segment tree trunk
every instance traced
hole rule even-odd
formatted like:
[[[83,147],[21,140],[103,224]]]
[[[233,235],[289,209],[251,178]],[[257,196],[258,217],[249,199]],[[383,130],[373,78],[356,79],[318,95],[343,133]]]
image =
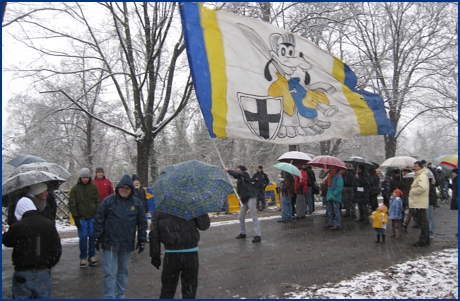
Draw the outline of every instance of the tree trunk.
[[[140,181],[144,186],[149,184],[148,183],[149,161],[150,153],[153,144],[153,140],[150,135],[146,135],[145,137],[137,142],[137,173],[140,179]]]
[[[392,138],[387,135],[385,135],[385,153],[386,159],[390,158],[395,156],[397,142],[397,138]]]
[[[289,151],[299,151],[299,145],[289,145]]]

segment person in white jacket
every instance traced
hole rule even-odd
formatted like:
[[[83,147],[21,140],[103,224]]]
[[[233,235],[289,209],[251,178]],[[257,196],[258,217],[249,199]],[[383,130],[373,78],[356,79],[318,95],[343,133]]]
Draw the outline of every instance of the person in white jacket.
[[[429,181],[428,177],[429,171],[428,169],[423,167],[423,165],[420,161],[416,161],[413,166],[413,169],[415,173],[414,179],[409,193],[409,208],[413,210],[414,214],[414,218],[421,231],[419,237],[419,241],[413,244],[413,246],[418,247],[426,247],[430,245],[429,230],[429,226],[427,216],[427,209],[429,205]]]

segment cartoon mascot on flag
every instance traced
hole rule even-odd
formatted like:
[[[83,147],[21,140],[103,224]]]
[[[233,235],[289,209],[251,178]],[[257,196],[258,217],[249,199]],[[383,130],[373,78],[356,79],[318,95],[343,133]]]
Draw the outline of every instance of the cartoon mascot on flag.
[[[267,81],[272,82],[268,89],[268,94],[272,99],[272,103],[274,99],[281,99],[281,105],[282,115],[279,120],[280,124],[275,127],[277,132],[269,137],[276,138],[292,138],[298,135],[303,136],[313,136],[324,133],[324,130],[329,128],[331,123],[327,121],[322,121],[318,119],[318,110],[322,112],[325,117],[331,117],[338,113],[338,106],[330,106],[330,102],[327,95],[336,92],[336,89],[330,84],[319,82],[310,84],[311,80],[308,70],[313,67],[304,57],[302,52],[296,51],[296,45],[295,36],[290,33],[281,34],[277,33],[271,34],[269,39],[271,49],[269,49],[258,34],[251,28],[239,22],[238,26],[243,33],[249,40],[267,60],[264,70],[264,76]],[[248,101],[248,94],[238,93],[240,103],[244,109],[243,101]],[[272,76],[271,69],[276,69],[275,78]],[[295,76],[302,73],[302,76]],[[246,123],[251,127],[250,123]],[[260,136],[267,139],[267,137]]]

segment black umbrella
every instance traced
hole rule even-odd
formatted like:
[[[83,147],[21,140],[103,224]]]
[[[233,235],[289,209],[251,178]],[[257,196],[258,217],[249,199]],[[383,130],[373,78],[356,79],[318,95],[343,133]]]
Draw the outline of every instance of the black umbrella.
[[[39,157],[30,155],[20,155],[6,163],[14,167],[18,167],[24,164],[34,163],[39,162],[47,162],[47,161]]]
[[[367,169],[376,169],[380,166],[378,164],[372,161],[356,156],[353,156],[342,161],[353,165],[356,170],[357,168],[358,165],[362,165]]]

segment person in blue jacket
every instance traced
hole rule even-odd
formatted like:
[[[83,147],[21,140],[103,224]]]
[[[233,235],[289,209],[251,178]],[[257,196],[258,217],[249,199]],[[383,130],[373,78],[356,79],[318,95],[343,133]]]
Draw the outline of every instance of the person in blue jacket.
[[[341,223],[341,217],[340,206],[342,202],[342,193],[344,184],[342,176],[345,170],[346,169],[339,169],[337,168],[335,172],[332,170],[328,177],[328,188],[326,197],[327,203],[327,211],[328,223],[324,227],[332,230],[336,230],[340,229]]]
[[[124,174],[115,189],[115,194],[110,195],[105,198],[100,205],[95,216],[94,227],[95,246],[98,251],[102,245],[103,252],[102,261],[103,272],[104,294],[107,299],[114,298],[120,299],[125,297],[124,292],[125,292],[128,278],[128,268],[131,252],[138,249],[140,254],[144,249],[146,238],[147,223],[144,206],[138,198],[134,196],[134,186],[130,175]],[[137,244],[135,249],[136,232],[137,230]]]

